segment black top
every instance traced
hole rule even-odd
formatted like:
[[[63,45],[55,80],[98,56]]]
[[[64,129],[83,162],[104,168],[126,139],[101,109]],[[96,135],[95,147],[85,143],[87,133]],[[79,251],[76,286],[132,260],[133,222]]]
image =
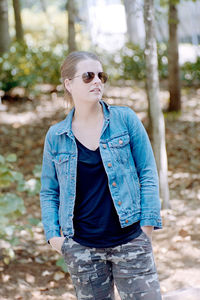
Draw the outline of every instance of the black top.
[[[76,196],[73,222],[75,231],[73,239],[84,246],[91,247],[102,248],[111,247],[126,243],[140,235],[141,231],[139,222],[133,224],[125,228],[121,228],[118,216],[113,203],[109,189],[107,176],[101,158],[99,148],[94,151],[87,148],[76,139],[78,150],[77,177]]]

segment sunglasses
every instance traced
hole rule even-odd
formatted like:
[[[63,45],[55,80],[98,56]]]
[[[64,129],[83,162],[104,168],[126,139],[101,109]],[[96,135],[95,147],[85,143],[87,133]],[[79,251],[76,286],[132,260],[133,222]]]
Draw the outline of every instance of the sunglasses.
[[[86,83],[86,84],[91,82],[94,78],[95,77],[95,73],[93,72],[86,72],[81,75],[76,76],[68,80],[71,80],[77,77],[80,77],[81,76],[84,83]],[[99,72],[97,75],[99,79],[100,79],[103,84],[107,82],[106,81],[108,80],[108,75],[104,72]]]

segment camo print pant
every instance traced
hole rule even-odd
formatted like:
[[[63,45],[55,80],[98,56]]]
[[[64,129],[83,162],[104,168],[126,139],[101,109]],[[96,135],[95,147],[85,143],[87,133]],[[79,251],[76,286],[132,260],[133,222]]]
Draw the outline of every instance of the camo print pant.
[[[110,248],[92,248],[83,246],[71,239],[65,239],[61,250],[68,268],[72,281],[74,285],[77,297],[80,300],[90,299],[97,300],[114,300],[114,284],[115,284],[122,300],[161,300],[160,288],[152,250],[151,241],[143,231],[140,236],[125,244]]]

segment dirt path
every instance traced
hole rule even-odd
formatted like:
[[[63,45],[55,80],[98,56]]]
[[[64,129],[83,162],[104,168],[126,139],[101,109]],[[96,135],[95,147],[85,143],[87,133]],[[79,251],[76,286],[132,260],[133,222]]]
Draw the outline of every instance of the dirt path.
[[[161,284],[161,289],[163,293],[179,288],[200,286],[200,237],[199,233],[200,223],[200,163],[199,159],[200,147],[200,90],[183,90],[183,113],[179,116],[168,116],[166,120],[166,133],[169,169],[169,181],[171,197],[171,210],[162,211],[164,229],[154,233],[153,244],[156,262]],[[19,235],[20,244],[15,247],[16,258],[7,266],[0,260],[0,299],[47,300],[75,299],[72,285],[67,273],[63,272],[56,264],[59,257],[45,242],[42,228],[40,224],[32,227],[32,232],[22,230]],[[33,101],[6,102],[7,108],[6,112],[0,112],[0,154],[16,152],[18,159],[16,168],[22,172],[27,180],[31,178],[33,169],[36,164],[41,164],[44,136],[49,126],[64,118],[67,110],[64,100],[55,94],[44,95]],[[129,87],[107,87],[106,98],[108,103],[127,105],[131,106],[146,125],[146,99],[144,91],[138,87],[133,89]],[[28,218],[40,218],[39,197],[26,195],[25,202],[27,212],[25,216],[19,220],[19,224],[28,224]],[[169,94],[163,89],[161,94],[164,107]]]

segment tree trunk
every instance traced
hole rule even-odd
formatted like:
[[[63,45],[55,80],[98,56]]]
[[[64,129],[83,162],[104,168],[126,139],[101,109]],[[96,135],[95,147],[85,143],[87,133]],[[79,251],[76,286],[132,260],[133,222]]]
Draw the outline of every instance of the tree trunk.
[[[8,17],[8,7],[7,0],[0,0],[0,54],[1,54],[9,50],[10,40],[9,30]]]
[[[169,194],[167,168],[167,158],[165,140],[165,124],[159,98],[159,85],[157,52],[157,48],[155,36],[155,29],[154,6],[154,0],[144,0],[144,16],[146,36],[145,56],[146,60],[146,68],[147,80],[146,84],[147,88],[147,95],[149,103],[149,109],[151,121],[152,131],[152,143],[156,161],[158,170],[160,186],[160,192],[162,203],[163,208],[170,208],[169,199]]]
[[[23,30],[21,17],[20,0],[13,0],[13,5],[15,20],[16,39],[18,42],[19,40],[19,42],[24,40],[24,35]]]
[[[169,83],[170,100],[169,104],[168,111],[180,111],[181,109],[181,102],[180,81],[179,59],[178,50],[178,34],[177,30],[178,24],[178,16],[177,7],[175,3],[174,5],[174,0],[170,0],[169,3],[168,23],[169,25],[169,34],[168,55],[168,61]]]
[[[139,46],[144,47],[144,38],[143,31],[141,27],[141,23],[139,22],[142,18],[141,19],[142,9],[141,4],[141,0],[124,0],[124,6],[126,15],[127,33],[128,37],[128,41],[131,42],[136,45],[141,45]]]
[[[75,21],[76,9],[75,5],[74,0],[68,0],[67,4],[68,18],[68,44],[69,52],[75,51],[76,50],[75,33]]]

